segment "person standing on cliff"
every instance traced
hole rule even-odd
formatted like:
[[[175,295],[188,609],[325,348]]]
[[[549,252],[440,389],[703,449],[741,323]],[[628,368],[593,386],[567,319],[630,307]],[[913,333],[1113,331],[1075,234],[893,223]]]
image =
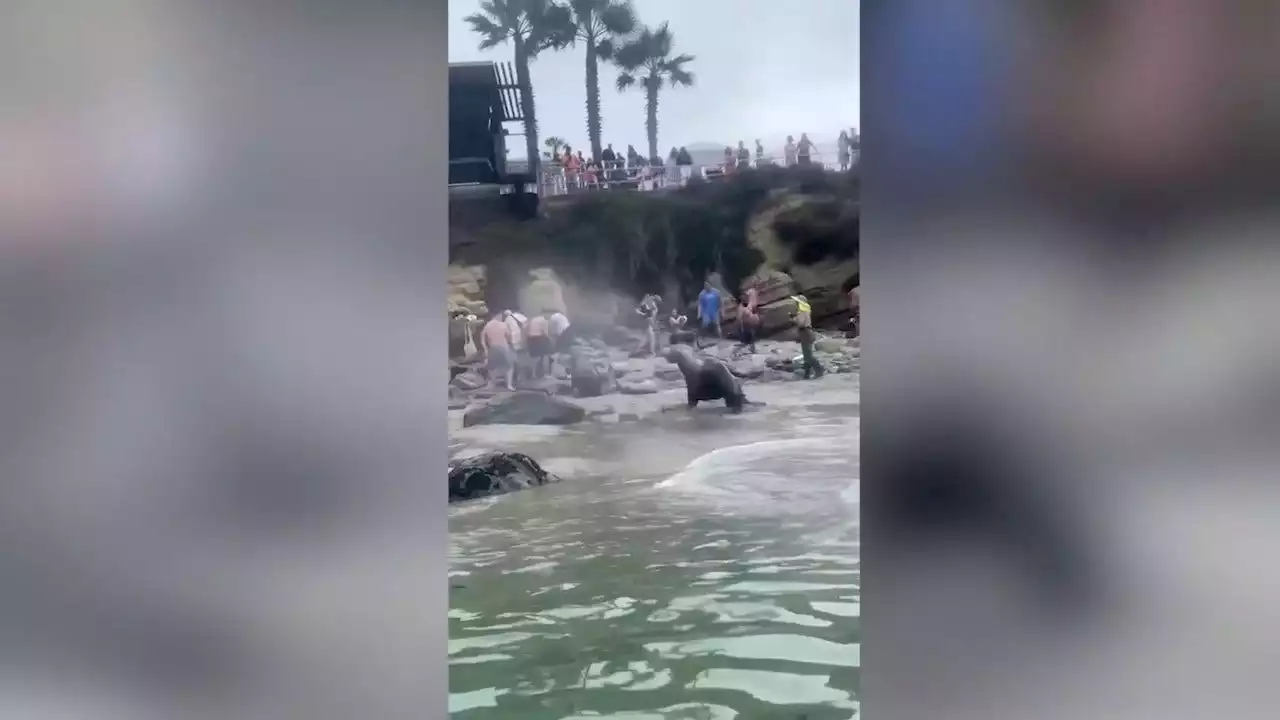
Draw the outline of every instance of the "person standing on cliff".
[[[718,340],[721,336],[720,318],[721,304],[721,296],[709,280],[704,283],[704,289],[699,295],[697,304],[698,314],[702,336],[711,336]]]
[[[505,381],[505,388],[510,391],[514,390],[516,360],[510,328],[503,313],[493,312],[481,332],[481,348],[485,355],[488,372],[488,380],[491,385],[501,378]]]
[[[811,164],[813,155],[816,149],[816,147],[808,137],[806,133],[802,133],[800,140],[797,146],[797,161],[799,165],[807,165]]]
[[[792,136],[788,135],[786,143],[784,147],[784,162],[787,167],[791,167],[797,165],[797,147]]]

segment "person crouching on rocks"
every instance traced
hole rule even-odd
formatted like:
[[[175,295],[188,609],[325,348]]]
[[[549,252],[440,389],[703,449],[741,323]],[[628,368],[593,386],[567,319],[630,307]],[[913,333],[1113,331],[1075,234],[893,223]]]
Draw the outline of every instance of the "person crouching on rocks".
[[[547,374],[554,349],[550,334],[550,323],[547,312],[543,312],[531,318],[526,328],[526,339],[528,350],[533,363],[532,371],[535,378],[542,378]]]
[[[814,354],[814,344],[817,339],[812,327],[811,308],[804,295],[796,295],[791,297],[796,305],[790,316],[790,318],[797,329],[803,360],[803,376],[806,380],[812,377],[820,377],[826,372]]]
[[[513,346],[513,339],[510,328],[503,313],[493,312],[481,332],[481,349],[485,354],[488,371],[488,378],[491,385],[501,379],[505,380],[506,390],[515,390],[514,379],[516,364],[516,356]]]
[[[678,308],[673,307],[667,319],[669,335],[668,345],[672,345],[684,343],[691,344],[693,339],[693,333],[686,328],[688,317],[681,313]]]
[[[635,311],[645,319],[646,337],[649,352],[652,356],[657,356],[657,336],[656,331],[658,307],[662,297],[654,294],[646,294]]]

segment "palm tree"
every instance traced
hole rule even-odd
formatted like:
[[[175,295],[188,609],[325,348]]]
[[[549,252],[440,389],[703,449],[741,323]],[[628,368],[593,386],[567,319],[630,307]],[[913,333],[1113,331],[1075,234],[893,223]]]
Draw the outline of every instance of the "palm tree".
[[[521,112],[523,116],[529,171],[536,179],[539,168],[539,160],[535,104],[530,79],[530,64],[543,50],[564,48],[572,41],[572,20],[568,9],[549,0],[484,0],[480,5],[480,11],[463,18],[481,38],[478,49],[487,50],[509,41],[513,47],[517,82],[527,91],[521,93]]]
[[[646,104],[646,125],[650,159],[658,156],[658,125],[657,116],[659,95],[663,86],[688,87],[694,84],[695,76],[684,67],[694,60],[694,56],[687,54],[673,55],[673,35],[665,21],[656,30],[646,27],[633,39],[616,50],[613,61],[622,69],[616,84],[619,92],[638,84],[644,89]]]
[[[634,9],[629,0],[569,0],[575,26],[574,43],[580,40],[586,44],[586,84],[587,126],[592,156],[599,162],[602,150],[599,84],[599,59],[610,60],[615,50],[615,40],[631,33],[635,29],[636,19]]]
[[[565,146],[567,144],[565,140],[557,136],[552,136],[544,139],[544,145],[549,149],[551,158],[553,159],[559,155],[560,148]]]

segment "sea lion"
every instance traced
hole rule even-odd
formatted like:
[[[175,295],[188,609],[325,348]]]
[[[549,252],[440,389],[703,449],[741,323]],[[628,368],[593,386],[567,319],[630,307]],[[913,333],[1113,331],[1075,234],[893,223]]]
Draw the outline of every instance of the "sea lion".
[[[735,413],[741,412],[748,403],[740,381],[723,361],[716,358],[706,357],[699,358],[683,347],[670,346],[665,353],[667,359],[677,365],[683,375],[686,385],[689,408],[695,408],[699,402],[723,399],[730,410]]]

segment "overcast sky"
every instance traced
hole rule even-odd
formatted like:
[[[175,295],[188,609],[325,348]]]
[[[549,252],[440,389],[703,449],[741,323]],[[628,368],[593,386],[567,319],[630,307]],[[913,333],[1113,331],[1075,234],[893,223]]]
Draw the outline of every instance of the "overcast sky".
[[[841,127],[859,127],[859,3],[855,0],[805,0],[789,3],[776,0],[634,0],[640,22],[654,26],[668,20],[675,39],[675,52],[696,55],[690,67],[697,77],[694,88],[663,89],[659,112],[659,147],[665,156],[669,147],[704,142],[727,144],[761,138],[770,147],[789,134],[807,133],[817,142],[833,142]],[[541,136],[559,135],[576,147],[588,148],[586,131],[584,51],[581,45],[555,53],[544,53],[531,64]],[[622,94],[615,90],[616,68],[601,64],[602,141],[621,149],[632,143],[644,153],[646,143],[643,92],[634,89]],[[512,61],[510,44],[483,52],[477,49],[479,39],[462,19],[479,8],[480,0],[449,0],[449,61]],[[522,155],[523,143],[513,142],[511,156]]]

